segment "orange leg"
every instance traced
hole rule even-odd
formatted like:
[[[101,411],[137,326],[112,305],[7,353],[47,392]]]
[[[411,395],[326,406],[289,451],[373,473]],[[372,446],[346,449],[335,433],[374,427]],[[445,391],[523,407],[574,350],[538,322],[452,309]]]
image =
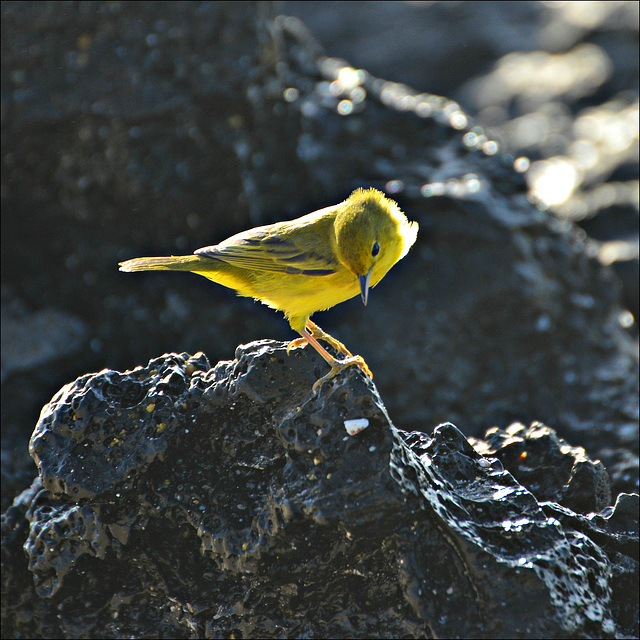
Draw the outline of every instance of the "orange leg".
[[[341,371],[352,365],[359,366],[365,374],[372,378],[372,374],[367,364],[361,356],[353,356],[349,350],[340,342],[325,332],[313,322],[308,320],[304,331],[300,333],[302,337],[292,340],[287,347],[287,354],[292,349],[311,344],[316,350],[331,367],[331,371],[314,383],[313,388],[314,392],[318,390],[324,382],[334,377]],[[342,361],[333,357],[317,340],[323,340],[346,357]]]

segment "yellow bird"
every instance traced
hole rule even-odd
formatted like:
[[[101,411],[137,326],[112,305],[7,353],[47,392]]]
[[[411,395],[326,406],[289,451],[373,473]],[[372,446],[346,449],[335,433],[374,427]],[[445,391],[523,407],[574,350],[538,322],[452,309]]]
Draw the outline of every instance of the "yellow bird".
[[[416,239],[419,224],[408,221],[395,202],[376,189],[356,189],[344,202],[314,212],[296,219],[258,227],[239,233],[216,245],[205,247],[188,256],[154,257],[136,258],[120,263],[120,271],[172,270],[193,272],[234,290],[241,296],[252,297],[275,309],[283,311],[291,327],[302,336],[290,342],[287,351],[310,343],[331,367],[331,371],[313,385],[314,392],[327,380],[349,366],[356,365],[372,378],[371,372],[361,356],[353,356],[343,344],[326,333],[310,320],[310,316],[317,311],[325,310],[360,294],[363,302],[367,304],[369,288],[377,285],[395,263],[405,256]],[[323,340],[345,357],[337,360],[318,341]]]

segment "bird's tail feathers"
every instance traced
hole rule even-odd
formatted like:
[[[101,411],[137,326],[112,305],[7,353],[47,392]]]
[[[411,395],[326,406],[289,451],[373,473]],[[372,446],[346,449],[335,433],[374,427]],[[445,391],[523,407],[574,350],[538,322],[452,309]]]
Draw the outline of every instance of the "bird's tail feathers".
[[[204,261],[196,255],[188,255],[190,256],[148,257],[135,258],[119,263],[119,270],[125,272],[132,272],[152,270],[163,270],[192,271]]]

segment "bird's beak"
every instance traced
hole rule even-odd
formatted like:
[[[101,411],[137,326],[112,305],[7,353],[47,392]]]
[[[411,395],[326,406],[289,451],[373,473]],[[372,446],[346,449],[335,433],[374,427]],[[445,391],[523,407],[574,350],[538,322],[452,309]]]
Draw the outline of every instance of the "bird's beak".
[[[362,276],[358,277],[360,285],[361,293],[361,297],[364,305],[367,306],[368,296],[369,285],[372,269],[372,267],[367,274]]]

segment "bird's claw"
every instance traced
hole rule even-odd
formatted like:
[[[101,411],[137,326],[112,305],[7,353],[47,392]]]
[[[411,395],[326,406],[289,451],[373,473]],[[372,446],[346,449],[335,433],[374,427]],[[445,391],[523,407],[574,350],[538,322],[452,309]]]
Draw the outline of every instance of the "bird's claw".
[[[353,355],[345,346],[345,345],[331,336],[323,332],[322,335],[318,337],[326,342],[337,351],[347,358],[358,357]],[[287,355],[289,355],[291,350],[304,347],[310,342],[304,338],[296,338],[289,342],[286,348]]]
[[[291,350],[303,347],[309,344],[307,340],[303,338],[297,338],[290,341],[286,348],[287,355],[289,355]]]
[[[372,373],[365,361],[361,356],[351,356],[342,360],[336,360],[336,364],[332,366],[331,370],[325,375],[317,380],[312,387],[313,393],[318,392],[322,385],[329,380],[335,377],[338,373],[351,366],[358,366],[369,378],[373,378]]]

